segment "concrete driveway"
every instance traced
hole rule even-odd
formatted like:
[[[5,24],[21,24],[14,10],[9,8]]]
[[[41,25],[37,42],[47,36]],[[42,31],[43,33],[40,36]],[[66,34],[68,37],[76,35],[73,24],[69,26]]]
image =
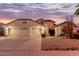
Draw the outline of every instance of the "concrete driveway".
[[[41,39],[29,38],[19,38],[5,37],[1,37],[0,40],[0,50],[41,50]]]

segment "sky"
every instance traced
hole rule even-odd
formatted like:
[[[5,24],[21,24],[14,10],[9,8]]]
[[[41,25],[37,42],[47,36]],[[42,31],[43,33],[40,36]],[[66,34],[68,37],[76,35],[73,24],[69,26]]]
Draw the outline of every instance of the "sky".
[[[14,19],[21,18],[31,18],[35,20],[40,19],[38,18],[49,19],[56,21],[56,23],[61,23],[59,22],[63,21],[67,19],[65,18],[67,15],[74,14],[75,11],[77,7],[75,7],[79,4],[75,3],[0,3],[0,21],[4,23],[7,23],[14,20]]]

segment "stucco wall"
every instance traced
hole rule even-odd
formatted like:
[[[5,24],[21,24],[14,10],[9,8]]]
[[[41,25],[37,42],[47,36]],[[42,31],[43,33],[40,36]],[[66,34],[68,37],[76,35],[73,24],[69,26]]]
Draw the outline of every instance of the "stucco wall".
[[[57,26],[59,27],[55,27],[55,36],[60,36],[61,32],[62,34],[61,27],[62,26]]]
[[[6,35],[9,36],[23,37],[41,37],[41,33],[40,30],[41,26],[38,24],[32,21],[20,20],[16,20],[15,22],[8,24],[5,26],[6,31]],[[23,24],[23,22],[24,22],[24,23]],[[9,31],[10,31],[10,32],[9,33]]]

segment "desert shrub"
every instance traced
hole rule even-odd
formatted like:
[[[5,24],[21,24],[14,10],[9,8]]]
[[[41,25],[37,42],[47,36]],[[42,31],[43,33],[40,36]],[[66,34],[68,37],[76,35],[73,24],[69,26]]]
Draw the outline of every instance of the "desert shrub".
[[[72,39],[79,39],[79,33],[75,33],[73,34],[72,35]]]
[[[65,36],[65,34],[60,34],[60,36]]]
[[[41,34],[42,37],[46,37],[46,35],[45,34]]]

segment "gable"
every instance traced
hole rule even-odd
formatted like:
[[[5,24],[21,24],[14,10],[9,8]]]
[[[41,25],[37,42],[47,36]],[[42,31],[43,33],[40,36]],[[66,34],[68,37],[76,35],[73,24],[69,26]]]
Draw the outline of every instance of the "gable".
[[[39,24],[32,20],[26,20],[28,19],[24,20],[14,20],[14,21],[7,24],[4,26],[26,26],[24,27],[29,26],[41,26],[41,24]]]

